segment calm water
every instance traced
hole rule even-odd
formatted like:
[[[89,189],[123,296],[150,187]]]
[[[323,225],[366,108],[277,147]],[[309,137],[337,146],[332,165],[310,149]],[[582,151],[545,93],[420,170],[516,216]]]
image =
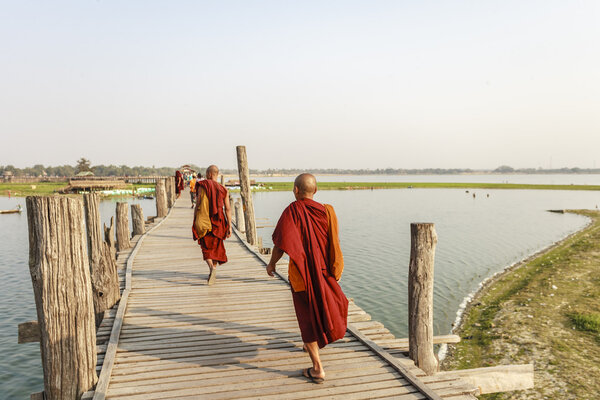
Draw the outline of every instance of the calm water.
[[[334,205],[339,217],[341,240],[346,266],[341,283],[347,295],[398,336],[407,336],[407,275],[410,246],[409,223],[414,222],[435,222],[438,235],[435,271],[435,333],[449,333],[459,305],[465,296],[477,288],[478,283],[492,274],[584,226],[587,219],[578,216],[547,213],[545,209],[574,208],[595,208],[600,202],[600,193],[571,191],[476,191],[477,198],[458,189],[392,189],[369,191],[325,191],[317,193],[316,200]],[[36,315],[28,266],[27,218],[25,212],[20,215],[0,215],[0,361],[0,399],[26,399],[32,392],[42,390],[43,384],[38,343],[17,345],[17,325],[21,322],[36,319]],[[259,225],[274,225],[283,209],[293,200],[291,192],[255,193],[255,207]],[[115,200],[101,203],[102,220],[107,222],[114,213]],[[19,203],[25,206],[24,199],[8,199],[0,196],[0,209],[12,208]],[[155,215],[154,200],[141,200],[145,216]],[[272,226],[258,230],[266,245],[271,245]]]
[[[460,304],[467,295],[476,289],[482,280],[505,267],[530,255],[586,225],[587,219],[576,215],[548,213],[546,209],[579,208],[595,208],[600,202],[600,193],[571,191],[474,191],[479,195],[475,199],[463,190],[451,189],[393,189],[369,191],[323,191],[317,193],[315,200],[334,205],[339,219],[341,243],[345,261],[345,269],[341,284],[347,295],[399,337],[407,337],[407,275],[410,252],[410,222],[434,222],[438,236],[435,265],[434,319],[435,334],[446,334],[450,331]],[[292,192],[255,193],[255,209],[258,220],[257,225],[275,225],[282,210],[293,200]],[[271,235],[274,227],[258,229],[266,246],[272,246]]]
[[[22,205],[24,212],[20,214],[0,215],[0,378],[0,399],[28,399],[31,393],[43,390],[43,374],[41,366],[39,343],[17,344],[17,324],[24,322],[37,319],[28,265],[28,234],[25,198],[12,198],[0,197],[0,209],[12,209],[18,204]],[[117,200],[101,201],[100,210],[102,222],[109,222],[111,217],[115,215],[115,205]],[[145,216],[156,215],[154,200],[137,200],[127,199],[122,201],[127,201],[141,204]]]
[[[317,180],[324,182],[432,182],[455,183],[502,183],[525,184],[577,184],[600,185],[600,174],[565,174],[543,175],[521,174],[459,174],[455,175],[317,175]],[[294,180],[296,176],[262,177],[253,177],[251,178],[261,182],[290,182]]]

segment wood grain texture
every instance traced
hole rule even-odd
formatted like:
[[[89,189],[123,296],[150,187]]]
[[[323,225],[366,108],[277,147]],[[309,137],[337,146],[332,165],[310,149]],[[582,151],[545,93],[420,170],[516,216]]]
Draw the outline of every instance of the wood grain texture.
[[[438,362],[433,349],[433,285],[434,259],[437,237],[433,223],[411,223],[411,247],[408,284],[409,312],[409,355],[416,365],[429,375],[433,374],[438,371]]]
[[[62,197],[27,197],[28,222],[30,251],[29,262],[41,336],[40,344],[44,374],[44,391],[47,399],[77,399],[85,392],[91,389],[97,380],[96,371],[96,342],[94,310],[84,218],[83,203],[81,199]]]

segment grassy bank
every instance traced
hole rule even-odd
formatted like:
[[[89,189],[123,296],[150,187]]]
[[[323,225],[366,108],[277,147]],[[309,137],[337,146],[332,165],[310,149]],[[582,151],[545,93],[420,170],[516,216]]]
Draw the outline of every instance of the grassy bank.
[[[510,184],[488,183],[461,183],[397,182],[319,182],[318,185],[319,190],[359,190],[382,189],[411,188],[442,188],[465,189],[506,189],[561,190],[600,190],[600,185],[564,185]],[[264,186],[274,191],[285,191],[292,190],[293,186],[293,182],[263,182]]]
[[[8,196],[8,191],[10,191],[12,196],[17,197],[21,197],[33,195],[51,195],[68,185],[68,182],[50,182],[28,183],[0,183],[0,196]],[[154,187],[154,185],[144,184],[131,184],[126,187],[126,189]]]
[[[461,343],[451,347],[449,355],[443,365],[443,369],[460,369],[505,364],[535,363],[535,389],[519,392],[485,395],[480,398],[490,399],[596,399],[600,390],[600,282],[600,212],[578,210],[571,212],[590,217],[592,221],[591,225],[531,260],[522,263],[489,283],[476,297],[467,309],[458,333],[462,339]]]

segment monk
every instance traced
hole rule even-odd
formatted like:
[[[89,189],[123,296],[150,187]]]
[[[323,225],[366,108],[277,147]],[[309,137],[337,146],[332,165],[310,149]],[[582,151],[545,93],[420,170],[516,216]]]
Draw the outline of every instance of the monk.
[[[212,165],[207,168],[206,175],[206,179],[197,181],[195,186],[197,196],[194,223],[192,228],[194,240],[197,240],[202,249],[203,257],[209,268],[208,285],[213,285],[216,280],[216,267],[227,262],[227,256],[223,241],[230,237],[232,232],[231,227],[231,211],[229,195],[227,189],[217,182],[219,171],[218,166]]]
[[[339,243],[337,218],[332,206],[320,204],[312,199],[317,190],[316,178],[312,175],[304,172],[295,179],[293,191],[296,201],[290,204],[282,213],[272,237],[274,245],[271,258],[267,268],[268,275],[274,276],[277,262],[285,252],[289,257],[289,276],[294,306],[304,346],[312,361],[312,367],[303,370],[302,374],[315,383],[324,383],[325,373],[320,358],[319,349],[345,336],[347,325],[348,301],[338,284],[343,268],[343,258]]]
[[[176,197],[179,198],[181,194],[181,191],[184,189],[185,185],[183,174],[178,169],[175,173],[175,179],[176,193]]]

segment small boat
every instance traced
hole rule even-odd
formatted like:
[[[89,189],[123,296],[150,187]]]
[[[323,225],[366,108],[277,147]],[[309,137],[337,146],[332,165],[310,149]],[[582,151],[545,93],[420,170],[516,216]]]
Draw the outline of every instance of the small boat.
[[[15,209],[9,210],[0,210],[0,214],[9,214],[20,213],[22,212],[22,208],[19,204]]]

